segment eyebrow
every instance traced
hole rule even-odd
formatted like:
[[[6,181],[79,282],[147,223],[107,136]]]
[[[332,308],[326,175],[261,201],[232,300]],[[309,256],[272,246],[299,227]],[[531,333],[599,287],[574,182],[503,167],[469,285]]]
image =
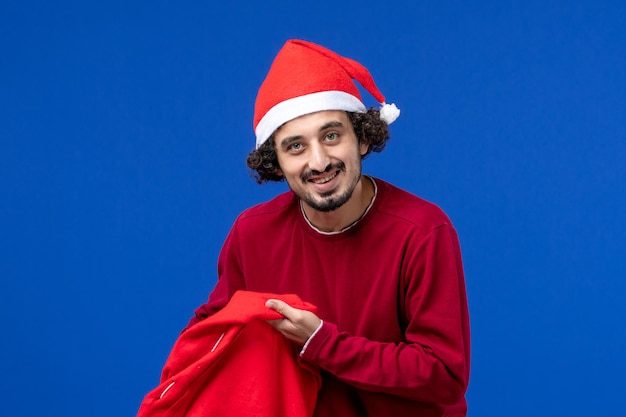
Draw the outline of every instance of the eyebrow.
[[[339,121],[331,121],[327,123],[320,127],[319,131],[321,132],[322,131],[332,127],[341,127],[345,126]]]
[[[344,127],[344,124],[339,121],[330,121],[321,126],[318,131],[321,132],[327,129],[332,128]],[[280,144],[282,148],[286,147],[293,142],[301,139],[304,137],[301,135],[294,135],[296,136],[291,136],[287,137],[282,140],[281,140]]]

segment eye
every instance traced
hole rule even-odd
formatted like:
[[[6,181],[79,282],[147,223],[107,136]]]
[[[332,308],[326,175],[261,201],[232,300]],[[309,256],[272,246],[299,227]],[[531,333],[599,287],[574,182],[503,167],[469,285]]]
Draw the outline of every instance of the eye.
[[[325,139],[325,141],[333,141],[337,139],[338,139],[339,136],[338,133],[334,132],[329,132],[331,133],[326,134]]]
[[[298,152],[302,150],[303,149],[303,145],[302,144],[298,142],[294,142],[287,147],[287,151],[290,152]]]

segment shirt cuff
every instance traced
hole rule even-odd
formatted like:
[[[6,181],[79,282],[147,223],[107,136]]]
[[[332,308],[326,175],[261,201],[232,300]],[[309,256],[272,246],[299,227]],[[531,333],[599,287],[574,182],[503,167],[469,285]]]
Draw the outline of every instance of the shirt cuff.
[[[319,325],[316,330],[312,333],[305,343],[299,355],[301,356],[305,353],[306,349],[310,342],[319,331],[322,327],[324,323],[323,320],[319,320],[321,321]]]

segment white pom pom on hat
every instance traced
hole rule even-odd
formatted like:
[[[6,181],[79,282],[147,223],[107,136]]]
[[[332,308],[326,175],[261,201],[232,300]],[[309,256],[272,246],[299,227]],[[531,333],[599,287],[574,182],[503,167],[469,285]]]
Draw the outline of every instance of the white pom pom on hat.
[[[352,79],[356,80],[381,104],[380,117],[389,125],[401,114],[395,104],[386,104],[385,99],[376,86],[372,77],[367,69],[357,61],[341,56],[330,50],[314,43],[301,40],[288,40],[277,54],[267,75],[259,90],[256,98],[253,125],[256,136],[256,148],[261,145],[283,124],[302,115],[325,110],[342,110],[352,112],[366,112],[366,108],[361,99],[359,91]]]
[[[388,125],[394,122],[400,115],[400,111],[396,105],[392,103],[393,104],[382,103],[382,106],[380,110],[380,118],[385,121]]]

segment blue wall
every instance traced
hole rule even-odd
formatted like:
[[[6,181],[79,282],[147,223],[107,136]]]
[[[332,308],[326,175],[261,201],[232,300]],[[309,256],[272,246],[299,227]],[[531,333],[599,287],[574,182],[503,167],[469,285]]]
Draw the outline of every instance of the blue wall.
[[[96,5],[76,1],[5,1],[0,16],[0,315],[4,361],[0,361],[2,416],[133,416],[144,394],[157,385],[161,368],[180,329],[214,286],[217,253],[238,212],[285,189],[285,184],[256,186],[245,166],[245,156],[253,148],[252,111],[256,91],[280,46],[289,38],[303,38],[320,43],[367,65],[385,95],[402,109],[386,151],[366,159],[364,170],[439,204],[455,222],[462,243],[472,320],[473,358],[469,398],[471,416],[587,415],[622,415],[623,376],[626,371],[626,309],[622,300],[626,290],[626,5],[619,1],[429,2],[376,2],[320,1],[297,7],[291,2],[108,2]]]

